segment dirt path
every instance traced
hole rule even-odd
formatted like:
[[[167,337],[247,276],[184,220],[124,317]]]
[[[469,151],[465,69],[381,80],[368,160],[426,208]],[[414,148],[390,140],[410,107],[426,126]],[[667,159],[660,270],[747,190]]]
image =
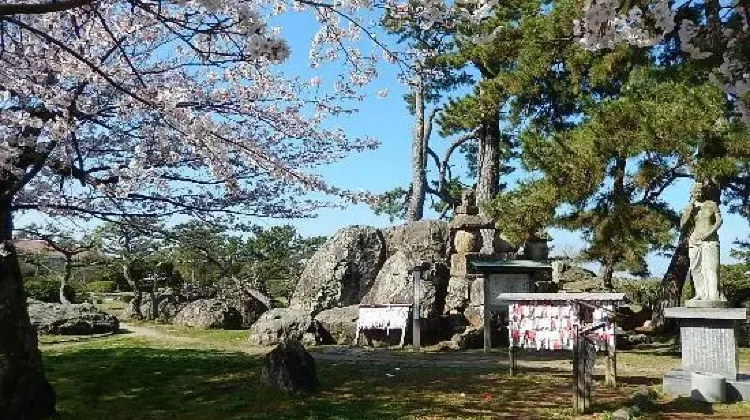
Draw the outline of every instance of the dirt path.
[[[153,328],[121,322],[120,327],[121,333],[133,333],[135,336],[149,338],[165,340],[171,340],[176,339],[182,341],[192,339],[189,337],[184,337],[170,334]]]

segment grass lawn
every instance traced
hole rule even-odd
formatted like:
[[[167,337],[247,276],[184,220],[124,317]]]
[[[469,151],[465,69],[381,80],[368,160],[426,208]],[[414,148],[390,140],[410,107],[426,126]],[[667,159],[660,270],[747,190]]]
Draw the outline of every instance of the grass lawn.
[[[64,339],[42,335],[42,349],[49,378],[58,395],[58,407],[62,419],[146,420],[186,419],[306,419],[485,418],[551,419],[572,417],[569,369],[563,360],[556,367],[541,363],[539,369],[528,369],[524,375],[509,377],[505,370],[494,367],[478,368],[402,367],[361,363],[318,362],[318,372],[323,391],[313,396],[285,396],[263,385],[260,375],[264,349],[249,349],[243,344],[247,331],[204,331],[160,325],[151,325],[158,335],[123,334],[89,339]],[[603,418],[624,404],[637,385],[657,382],[661,371],[673,367],[676,359],[673,354],[656,352],[638,353],[622,353],[620,360],[623,385],[615,389],[597,388],[594,396],[596,413],[586,418]],[[707,405],[663,397],[660,402],[660,412],[643,418],[687,419],[692,418],[750,418],[750,404]],[[742,349],[742,362],[745,368],[750,364],[750,351]]]

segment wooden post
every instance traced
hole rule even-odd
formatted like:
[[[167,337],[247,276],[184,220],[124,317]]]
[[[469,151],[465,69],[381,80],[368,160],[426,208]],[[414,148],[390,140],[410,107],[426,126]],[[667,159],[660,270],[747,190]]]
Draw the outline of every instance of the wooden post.
[[[517,374],[516,353],[517,348],[513,345],[512,341],[509,347],[509,373],[512,377],[513,376]]]
[[[413,310],[412,308],[413,316],[413,323],[412,327],[413,337],[413,351],[421,351],[421,340],[420,321],[421,311],[420,304],[422,267],[421,265],[414,268],[412,273],[413,275]]]
[[[584,337],[582,341],[584,349],[583,355],[585,360],[582,364],[584,373],[583,376],[584,401],[583,408],[585,414],[590,409],[592,400],[591,397],[591,391],[593,383],[593,373],[594,360],[591,360],[589,356],[596,357],[596,351],[589,349],[595,345],[588,339]]]
[[[483,315],[484,337],[484,353],[489,353],[491,350],[491,321],[490,323],[491,314],[489,302],[489,296],[490,292],[489,283],[489,276],[485,275],[482,280],[483,282]]]
[[[617,325],[615,321],[612,322],[613,330],[612,344],[610,344],[608,339],[606,348],[607,352],[607,361],[606,384],[609,386],[617,387],[617,352],[616,339]],[[616,313],[617,305],[615,303],[614,307],[613,320]]]
[[[582,413],[581,400],[580,401],[579,376],[580,372],[579,365],[579,347],[578,326],[574,326],[573,331],[574,335],[572,352],[573,390],[573,410],[575,415]]]

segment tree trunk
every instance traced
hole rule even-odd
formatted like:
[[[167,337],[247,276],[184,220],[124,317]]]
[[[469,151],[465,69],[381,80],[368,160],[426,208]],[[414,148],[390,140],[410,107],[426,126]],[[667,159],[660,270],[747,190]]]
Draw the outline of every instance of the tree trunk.
[[[478,141],[478,154],[476,198],[480,208],[480,215],[487,216],[483,205],[494,198],[499,192],[500,160],[500,141],[499,122],[496,114],[493,117],[486,120],[483,125]],[[486,254],[494,254],[494,229],[484,229],[481,231],[482,237],[482,246],[481,253]]]
[[[672,331],[677,325],[673,322],[668,322],[664,315],[665,308],[678,307],[681,303],[681,297],[683,288],[688,274],[690,262],[689,263],[688,242],[689,232],[682,232],[679,239],[677,247],[672,257],[668,268],[661,282],[661,298],[658,303],[656,308],[653,308],[652,323],[654,328],[663,331]]]
[[[137,282],[133,279],[131,274],[130,269],[129,263],[125,262],[122,267],[124,279],[133,291],[134,297],[131,303],[133,310],[133,317],[139,319],[143,319],[143,315],[141,310],[142,296],[142,292]]]
[[[601,286],[603,290],[608,291],[613,290],[613,284],[612,282],[614,270],[614,263],[607,260],[602,260],[599,275],[599,277],[601,280]]]
[[[412,148],[412,179],[407,211],[405,217],[407,222],[416,221],[423,219],[425,196],[426,198],[426,152],[427,146],[425,112],[424,85],[421,76],[417,76],[416,86],[414,87],[415,105],[415,122],[413,127]]]
[[[61,283],[59,291],[59,299],[62,304],[69,304],[71,303],[65,295],[65,288],[69,281],[71,277],[72,273],[72,262],[70,258],[66,256],[65,269],[64,274],[61,280]]]
[[[14,246],[10,243],[12,228],[12,214],[10,210],[10,202],[5,202],[0,210],[0,238],[4,252],[0,256],[0,419],[31,420],[50,418],[55,415],[55,393],[46,379],[40,353],[38,349],[36,332],[30,322],[19,264]]]
[[[152,307],[151,314],[151,318],[155,320],[159,318],[159,312],[157,296],[157,282],[158,276],[154,276],[152,285],[150,293]]]

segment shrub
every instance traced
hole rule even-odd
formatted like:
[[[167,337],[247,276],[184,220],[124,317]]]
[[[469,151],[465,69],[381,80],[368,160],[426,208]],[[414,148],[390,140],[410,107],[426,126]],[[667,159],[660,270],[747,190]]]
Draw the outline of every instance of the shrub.
[[[28,297],[45,302],[56,303],[60,303],[59,295],[60,281],[53,277],[47,277],[42,276],[38,277],[32,277],[25,279],[24,284]],[[73,302],[75,298],[75,290],[69,285],[65,285],[64,294],[68,301]]]
[[[750,298],[750,264],[740,263],[738,264],[722,265],[720,275],[720,283],[727,299],[735,306]]]
[[[95,293],[109,293],[117,291],[117,283],[114,281],[101,280],[103,281],[96,281],[88,283],[86,286],[87,291]]]
[[[615,283],[618,291],[625,293],[628,299],[635,304],[643,306],[651,309],[656,308],[661,297],[661,284],[659,279],[648,278],[650,279],[617,279]]]

